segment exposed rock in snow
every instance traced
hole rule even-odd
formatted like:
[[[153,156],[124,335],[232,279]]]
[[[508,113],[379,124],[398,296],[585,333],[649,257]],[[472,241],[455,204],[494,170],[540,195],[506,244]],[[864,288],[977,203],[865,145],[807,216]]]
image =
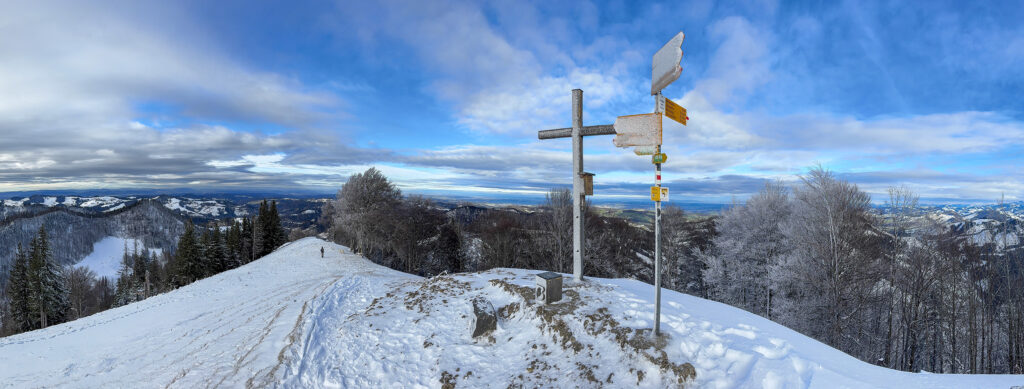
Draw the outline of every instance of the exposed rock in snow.
[[[485,299],[479,297],[474,299],[473,300],[473,306],[475,322],[473,333],[471,335],[474,339],[480,336],[489,334],[496,329],[497,321],[497,316],[491,303]]]

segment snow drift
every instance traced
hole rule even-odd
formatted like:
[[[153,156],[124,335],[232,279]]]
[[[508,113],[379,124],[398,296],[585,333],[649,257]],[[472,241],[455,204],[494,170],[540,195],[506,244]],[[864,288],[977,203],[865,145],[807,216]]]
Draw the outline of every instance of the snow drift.
[[[377,266],[339,246],[310,237],[287,245],[261,259],[160,296],[53,327],[0,339],[0,387],[181,387],[220,386],[329,387],[437,387],[450,384],[460,387],[793,387],[900,387],[955,388],[1024,386],[1024,376],[981,376],[904,373],[870,365],[772,322],[731,307],[671,291],[663,292],[663,337],[651,337],[653,287],[633,280],[592,278],[580,283],[567,282],[563,301],[545,306],[532,301],[533,271],[509,269],[441,276],[424,279]],[[492,305],[499,321],[493,332],[474,338],[474,299]],[[320,247],[327,249],[321,260]]]

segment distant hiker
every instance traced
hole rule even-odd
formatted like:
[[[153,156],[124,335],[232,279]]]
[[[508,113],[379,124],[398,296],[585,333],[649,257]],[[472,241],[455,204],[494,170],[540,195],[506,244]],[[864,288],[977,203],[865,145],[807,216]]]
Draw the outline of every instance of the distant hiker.
[[[324,247],[321,247],[321,256],[323,259],[325,251]]]

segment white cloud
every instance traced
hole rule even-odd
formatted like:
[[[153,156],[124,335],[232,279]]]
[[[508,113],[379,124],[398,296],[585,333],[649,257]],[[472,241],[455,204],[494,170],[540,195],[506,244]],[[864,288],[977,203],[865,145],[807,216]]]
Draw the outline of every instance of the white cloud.
[[[454,104],[454,122],[477,134],[509,134],[522,135],[553,126],[568,126],[572,88],[585,89],[586,110],[599,110],[611,102],[618,100],[635,80],[620,62],[607,63],[592,57],[594,48],[620,48],[629,42],[598,38],[588,46],[574,43],[570,48],[554,45],[552,41],[563,41],[568,33],[558,27],[560,18],[539,20],[532,5],[521,3],[487,9],[481,5],[457,1],[407,2],[387,1],[373,4],[341,2],[342,26],[350,29],[350,23],[357,23],[361,40],[376,49],[383,45],[392,51],[391,40],[412,51],[413,60],[422,61],[431,76],[428,93]],[[492,12],[503,22],[499,28],[488,19],[488,12]],[[588,60],[574,59],[576,53]]]
[[[774,35],[766,29],[756,27],[743,17],[733,16],[717,21],[708,28],[708,36],[716,45],[715,52],[711,56],[707,71],[694,87],[694,91],[702,95],[710,104],[737,108],[743,106],[747,99],[755,90],[771,81],[773,60],[771,50],[775,40]]]
[[[193,117],[217,119],[260,119],[292,125],[307,124],[317,119],[316,107],[337,106],[340,102],[331,95],[307,89],[297,81],[274,74],[251,69],[223,56],[215,44],[205,39],[202,30],[177,13],[172,4],[94,3],[36,1],[5,8],[0,30],[0,101],[0,127],[16,128],[18,124],[48,122],[75,123],[82,127],[119,120],[130,121],[134,130],[145,126],[134,119],[148,114],[136,111],[137,105],[154,101]]]
[[[545,129],[571,126],[571,89],[581,89],[585,91],[584,97],[585,109],[589,111],[599,110],[608,103],[620,97],[626,89],[626,83],[613,74],[585,69],[576,69],[566,76],[543,77],[521,87],[487,89],[470,97],[464,102],[465,106],[460,109],[458,123],[472,130],[488,133],[526,135]]]

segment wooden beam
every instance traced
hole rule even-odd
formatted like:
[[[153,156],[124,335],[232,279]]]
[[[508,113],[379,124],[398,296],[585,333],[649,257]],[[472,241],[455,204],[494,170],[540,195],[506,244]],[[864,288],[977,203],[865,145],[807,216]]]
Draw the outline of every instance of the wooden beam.
[[[598,125],[594,126],[584,126],[581,131],[582,136],[603,135],[615,135],[616,133],[612,125]],[[561,128],[557,129],[538,131],[538,139],[545,140],[543,139],[570,138],[572,135],[572,128]]]

